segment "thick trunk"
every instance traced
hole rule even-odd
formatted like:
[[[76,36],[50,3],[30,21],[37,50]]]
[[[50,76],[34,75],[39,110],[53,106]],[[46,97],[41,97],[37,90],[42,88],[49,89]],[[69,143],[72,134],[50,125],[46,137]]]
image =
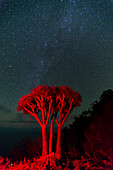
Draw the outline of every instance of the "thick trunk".
[[[50,133],[49,146],[49,153],[53,152],[52,151],[52,144],[53,132],[53,118],[51,119],[50,128]]]
[[[58,126],[57,139],[56,150],[56,154],[55,154],[57,159],[60,160],[61,158],[61,126]]]
[[[46,127],[44,127],[46,126],[42,127],[42,155],[47,155],[47,136]]]

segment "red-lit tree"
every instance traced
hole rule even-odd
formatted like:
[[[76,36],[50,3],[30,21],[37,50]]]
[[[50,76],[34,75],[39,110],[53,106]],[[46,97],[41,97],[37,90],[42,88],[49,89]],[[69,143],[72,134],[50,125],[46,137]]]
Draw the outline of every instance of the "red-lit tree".
[[[80,106],[80,102],[82,101],[79,93],[75,91],[74,91],[69,87],[63,86],[59,86],[58,89],[58,91],[56,95],[56,104],[57,102],[56,106],[55,111],[56,112],[55,119],[58,129],[57,136],[56,151],[56,155],[55,153],[57,159],[60,160],[61,158],[61,130],[69,114],[72,110],[75,106],[76,107]]]
[[[70,88],[65,86],[58,86],[60,87],[52,86],[51,87],[45,86],[38,86],[32,90],[30,94],[23,96],[18,103],[17,111],[18,109],[18,111],[22,110],[24,114],[28,114],[28,113],[32,116],[30,117],[34,116],[37,121],[40,125],[42,129],[42,155],[46,155],[47,153],[47,136],[46,127],[49,119],[51,116],[50,129],[49,149],[49,153],[53,152],[52,151],[52,147],[53,129],[53,117],[55,117],[55,120],[58,127],[57,139],[56,150],[56,157],[57,159],[61,159],[61,130],[66,119],[71,111],[75,106],[78,107],[81,100],[80,96],[78,92],[74,91]],[[40,120],[39,115],[40,111],[42,114],[42,120]]]
[[[42,155],[46,155],[47,153],[47,135],[46,128],[50,115],[52,115],[53,110],[52,107],[53,100],[52,97],[52,88],[47,86],[37,86],[36,88],[32,89],[31,93],[22,97],[18,103],[18,105],[17,110],[20,111],[22,110],[24,114],[28,114],[28,113],[35,118],[40,125],[42,129]],[[42,114],[42,120],[40,120],[39,115],[40,111]]]

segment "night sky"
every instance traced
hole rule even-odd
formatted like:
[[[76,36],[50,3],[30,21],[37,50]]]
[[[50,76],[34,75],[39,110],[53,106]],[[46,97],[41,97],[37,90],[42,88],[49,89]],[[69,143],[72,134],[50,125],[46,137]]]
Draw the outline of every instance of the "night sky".
[[[35,127],[39,126],[33,117],[30,124],[28,125],[29,116],[23,115],[19,112],[16,111],[17,103],[22,96],[28,94],[32,88],[38,85],[48,85],[50,86],[55,85],[59,86],[60,85],[70,86],[74,90],[78,91],[81,95],[83,101],[80,108],[75,109],[66,122],[65,125],[72,123],[75,115],[80,114],[83,110],[88,109],[91,103],[98,99],[104,90],[113,89],[113,0],[0,0],[0,127]]]

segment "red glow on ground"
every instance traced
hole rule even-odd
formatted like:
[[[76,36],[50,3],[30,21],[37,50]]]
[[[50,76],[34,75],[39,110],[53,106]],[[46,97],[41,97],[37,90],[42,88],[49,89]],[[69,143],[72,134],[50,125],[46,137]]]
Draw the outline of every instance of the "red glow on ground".
[[[73,170],[71,169],[75,170],[86,169],[97,170],[95,169],[111,170],[113,167],[113,160],[110,161],[110,162],[106,160],[99,160],[95,158],[97,157],[91,158],[89,154],[85,153],[87,154],[83,157],[82,155],[80,159],[77,159],[73,160],[67,159],[66,163],[58,163],[54,153],[53,151],[51,154],[44,156],[39,157],[41,158],[33,158],[32,160],[28,160],[24,159],[24,161],[17,162],[11,163],[10,159],[7,158],[5,159],[1,157],[0,158],[0,170],[48,170],[46,169],[53,170]],[[70,152],[70,154],[74,154],[72,153]]]

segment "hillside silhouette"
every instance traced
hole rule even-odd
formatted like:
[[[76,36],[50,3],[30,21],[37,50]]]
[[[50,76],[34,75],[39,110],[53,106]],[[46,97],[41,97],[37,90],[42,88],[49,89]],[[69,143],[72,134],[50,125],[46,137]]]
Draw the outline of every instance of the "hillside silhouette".
[[[90,109],[87,111],[82,112],[82,113],[79,118],[75,117],[75,120],[68,130],[66,127],[63,131],[62,141],[63,149],[68,153],[71,149],[73,152],[73,149],[81,155],[83,155],[86,153],[90,154],[90,156],[94,157],[94,156],[98,159],[103,159],[107,160],[111,162],[113,161],[113,92],[111,89],[107,89],[109,90],[104,91],[100,97],[98,102],[97,100],[93,103],[91,105]],[[75,155],[73,153],[73,159]]]

